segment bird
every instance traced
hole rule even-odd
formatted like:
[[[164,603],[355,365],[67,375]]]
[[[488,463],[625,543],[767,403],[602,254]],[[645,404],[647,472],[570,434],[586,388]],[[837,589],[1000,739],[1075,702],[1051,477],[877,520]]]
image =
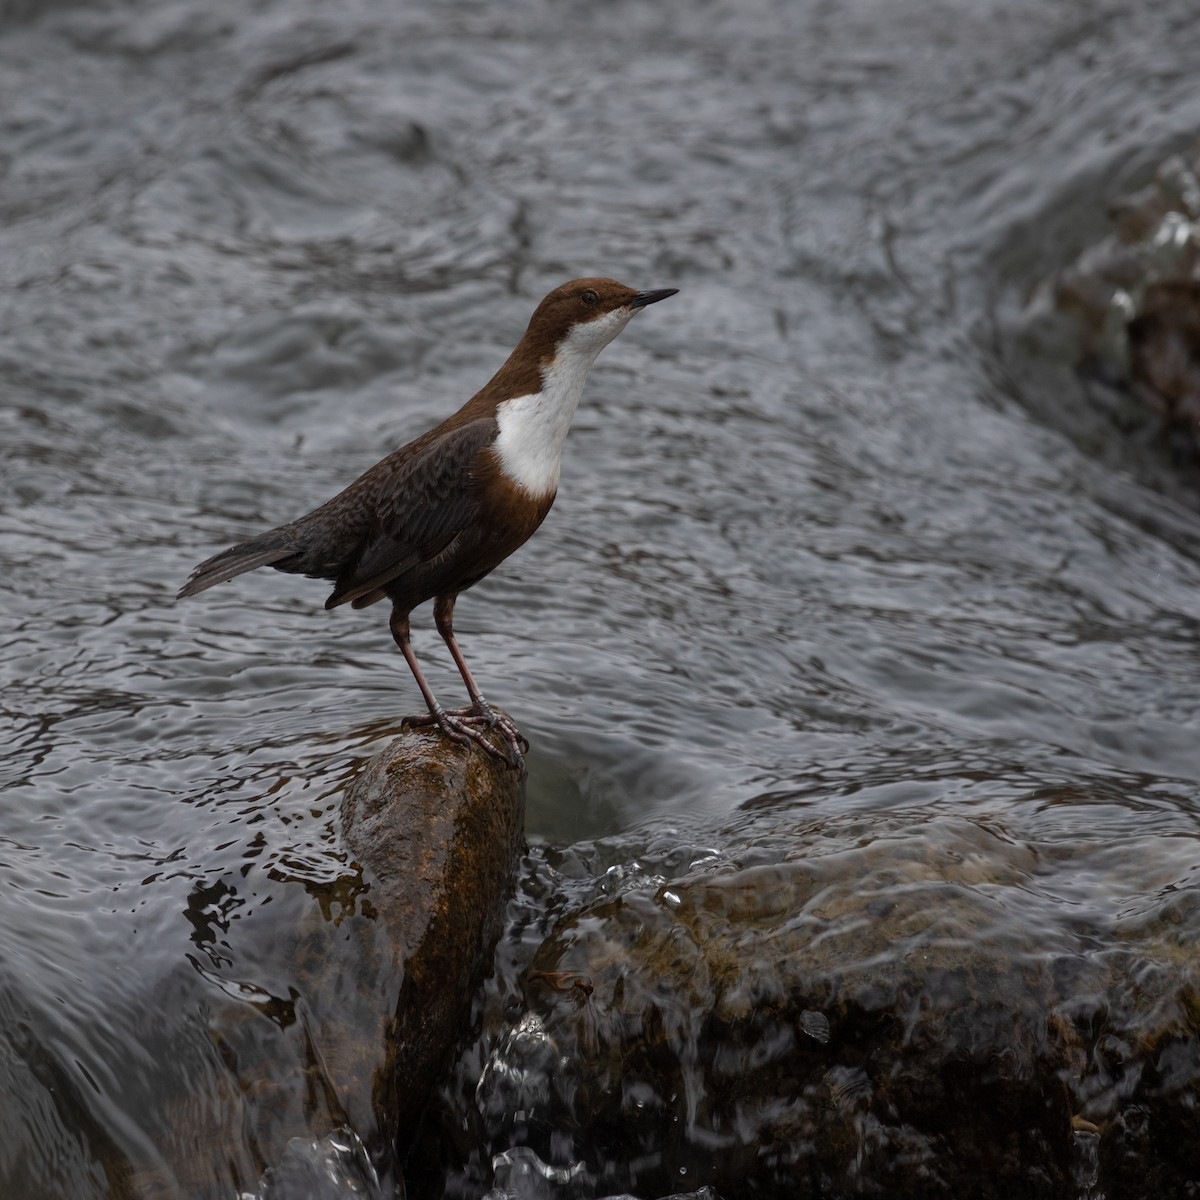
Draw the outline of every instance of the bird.
[[[372,466],[337,495],[305,515],[236,544],[199,564],[176,595],[181,600],[261,566],[334,583],[324,607],[364,608],[386,599],[391,602],[389,629],[415,680],[429,713],[403,719],[404,727],[435,727],[455,743],[473,743],[522,772],[529,744],[511,718],[491,707],[476,685],[453,631],[453,613],[458,596],[484,578],[530,538],[547,516],[557,494],[563,445],[590,370],[598,355],[642,309],[677,294],[677,288],[640,291],[606,277],[574,278],[552,290],[538,304],[520,341],[493,377],[451,416]],[[432,599],[434,622],[464,682],[471,704],[455,710],[442,707],[427,682],[411,645],[410,612]],[[501,747],[487,734],[499,733]]]

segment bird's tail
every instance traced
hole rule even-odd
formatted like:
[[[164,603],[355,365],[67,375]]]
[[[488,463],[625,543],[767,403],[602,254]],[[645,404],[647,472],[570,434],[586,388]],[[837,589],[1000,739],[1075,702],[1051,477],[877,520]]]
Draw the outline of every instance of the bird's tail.
[[[283,561],[296,555],[297,547],[284,529],[274,529],[225,550],[197,566],[177,595],[178,599],[188,597],[250,570],[267,565],[283,566]]]

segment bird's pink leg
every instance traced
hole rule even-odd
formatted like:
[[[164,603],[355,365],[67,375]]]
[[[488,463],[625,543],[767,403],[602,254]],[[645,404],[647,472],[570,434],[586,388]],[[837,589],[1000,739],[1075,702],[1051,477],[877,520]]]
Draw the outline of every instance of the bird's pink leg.
[[[476,708],[467,713],[448,711],[437,701],[422,672],[412,647],[408,615],[394,609],[390,619],[390,626],[393,637],[403,654],[416,681],[429,710],[429,717],[405,717],[403,724],[414,727],[435,725],[450,739],[461,744],[473,741],[494,757],[502,758],[514,770],[524,765],[519,745],[508,734],[485,705],[486,713],[493,716],[490,722]],[[501,750],[474,726],[481,725],[499,727],[505,742],[505,751]],[[456,654],[456,663],[462,658]],[[474,702],[477,691],[472,697]]]
[[[455,637],[452,622],[456,595],[436,597],[434,604],[434,615],[436,627],[448,647],[468,691],[472,704],[472,710],[455,711],[455,715],[468,719],[476,716],[487,728],[496,728],[518,757],[529,749],[529,743],[514,722],[504,714],[495,712],[483,697],[475,682]]]

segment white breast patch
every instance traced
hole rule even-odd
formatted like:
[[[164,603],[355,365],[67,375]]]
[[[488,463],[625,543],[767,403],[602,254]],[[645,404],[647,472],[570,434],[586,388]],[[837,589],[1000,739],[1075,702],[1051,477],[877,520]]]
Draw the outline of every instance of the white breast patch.
[[[506,400],[498,405],[497,416],[499,431],[495,446],[503,473],[536,501],[555,494],[558,486],[562,448],[589,372],[598,354],[628,323],[632,309],[618,309],[594,321],[576,326],[560,345],[554,359],[542,372],[542,391]]]
[[[574,405],[567,408],[548,399],[544,391],[514,398],[499,405],[497,415],[499,431],[495,446],[503,473],[537,501],[557,492],[562,446],[574,412]]]

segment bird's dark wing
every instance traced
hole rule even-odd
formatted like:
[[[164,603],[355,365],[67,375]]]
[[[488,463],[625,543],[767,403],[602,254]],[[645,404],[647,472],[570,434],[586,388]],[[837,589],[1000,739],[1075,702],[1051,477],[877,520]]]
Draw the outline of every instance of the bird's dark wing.
[[[477,485],[472,473],[472,459],[495,439],[497,428],[495,418],[481,418],[443,429],[439,427],[381,462],[346,491],[358,490],[353,503],[369,508],[369,519],[357,550],[346,559],[325,607],[330,608],[368,596],[395,580],[441,556],[478,515]]]

